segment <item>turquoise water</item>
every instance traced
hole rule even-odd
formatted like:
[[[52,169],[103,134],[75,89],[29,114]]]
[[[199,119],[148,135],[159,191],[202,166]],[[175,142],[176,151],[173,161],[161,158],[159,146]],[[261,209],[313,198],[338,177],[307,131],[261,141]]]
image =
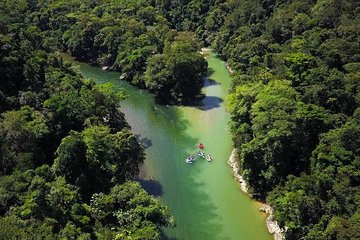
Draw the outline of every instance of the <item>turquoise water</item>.
[[[84,76],[92,79],[97,83],[112,82],[118,88],[124,88],[130,97],[121,103],[121,108],[132,129],[146,149],[146,160],[142,168],[139,182],[152,194],[158,197],[168,205],[176,220],[177,226],[173,229],[164,229],[164,239],[194,240],[266,240],[273,239],[266,229],[265,220],[266,216],[258,211],[259,204],[240,191],[239,185],[233,178],[227,162],[231,152],[231,137],[227,127],[229,116],[225,109],[226,97],[231,83],[231,79],[223,62],[213,53],[209,52],[208,60],[209,66],[209,76],[203,91],[206,96],[201,107],[180,107],[159,105],[155,103],[153,95],[144,90],[140,90],[126,83],[119,80],[119,73],[103,71],[99,68],[82,63],[78,63]],[[213,156],[214,160],[210,163],[202,159],[197,159],[194,164],[186,164],[185,159],[188,155],[196,153],[199,142],[205,145],[204,152]]]

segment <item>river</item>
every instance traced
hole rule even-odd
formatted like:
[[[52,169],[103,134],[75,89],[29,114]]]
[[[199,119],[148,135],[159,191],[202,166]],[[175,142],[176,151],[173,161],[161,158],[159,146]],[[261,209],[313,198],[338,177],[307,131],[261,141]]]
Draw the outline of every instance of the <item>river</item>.
[[[231,152],[231,138],[228,128],[229,115],[226,111],[226,98],[231,83],[231,79],[224,63],[212,52],[208,52],[209,75],[202,92],[206,95],[203,101],[203,106],[198,108],[192,107],[165,106],[156,104],[153,95],[144,90],[140,90],[123,81],[119,81],[119,73],[104,71],[100,68],[77,62],[83,75],[88,78],[92,78],[96,83],[112,82],[116,87],[125,89],[130,98],[121,103],[121,109],[125,114],[126,119],[145,148],[146,160],[142,168],[139,181],[147,191],[158,197],[168,205],[177,225],[174,229],[163,229],[163,239],[180,240],[269,240],[273,238],[267,231],[265,221],[266,215],[258,211],[260,204],[252,200],[240,190],[239,183],[234,180],[227,162]],[[210,163],[202,159],[197,159],[194,164],[186,164],[185,159],[189,154],[193,154],[197,151],[199,142],[204,144],[204,153],[212,155],[214,160]]]

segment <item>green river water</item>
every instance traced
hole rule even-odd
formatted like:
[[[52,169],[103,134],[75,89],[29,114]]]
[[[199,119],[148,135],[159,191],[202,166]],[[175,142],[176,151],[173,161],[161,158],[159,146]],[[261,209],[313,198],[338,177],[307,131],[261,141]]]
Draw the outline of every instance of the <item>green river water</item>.
[[[234,180],[227,162],[231,152],[231,136],[227,129],[229,116],[225,109],[227,96],[231,81],[229,74],[224,63],[211,51],[208,57],[209,75],[202,92],[207,95],[203,101],[203,107],[199,108],[191,107],[180,107],[159,105],[155,103],[153,95],[144,90],[140,90],[126,83],[119,80],[119,73],[102,71],[100,68],[77,62],[83,75],[88,78],[92,78],[96,83],[112,82],[117,88],[124,88],[130,97],[121,103],[121,109],[125,114],[126,119],[141,142],[145,146],[146,160],[141,172],[139,181],[150,193],[158,197],[169,206],[177,224],[174,229],[164,229],[163,239],[180,240],[268,240],[272,239],[266,228],[265,221],[266,215],[258,211],[260,204],[252,200],[240,190],[239,183]],[[197,159],[194,164],[186,164],[185,159],[189,154],[193,154],[198,150],[197,146],[200,142],[204,144],[204,152],[213,156],[214,160],[210,163],[202,159]]]

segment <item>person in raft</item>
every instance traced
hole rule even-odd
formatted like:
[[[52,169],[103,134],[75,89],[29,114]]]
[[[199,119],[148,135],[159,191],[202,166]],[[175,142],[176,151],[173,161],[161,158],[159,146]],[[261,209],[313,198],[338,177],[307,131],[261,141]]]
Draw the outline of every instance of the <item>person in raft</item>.
[[[197,155],[204,158],[205,156],[203,152],[199,151],[198,150]]]
[[[199,146],[200,149],[203,149],[204,147],[202,143],[200,143]]]

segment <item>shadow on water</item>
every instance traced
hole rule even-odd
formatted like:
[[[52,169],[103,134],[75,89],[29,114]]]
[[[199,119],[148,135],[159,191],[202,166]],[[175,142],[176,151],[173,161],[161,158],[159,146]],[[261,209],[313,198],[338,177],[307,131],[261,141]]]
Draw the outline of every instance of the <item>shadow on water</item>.
[[[167,119],[162,123],[160,131],[163,139],[161,154],[157,160],[156,158],[154,163],[157,169],[163,169],[159,180],[163,183],[164,189],[163,199],[168,205],[171,212],[175,217],[176,227],[173,229],[164,228],[162,234],[161,239],[169,240],[186,239],[193,239],[224,240],[224,236],[220,236],[222,226],[216,212],[217,208],[210,199],[209,195],[205,191],[205,182],[200,181],[199,177],[204,167],[207,167],[209,163],[198,158],[193,164],[185,164],[185,158],[190,154],[195,154],[199,140],[194,133],[188,131],[191,127],[191,123],[185,115],[183,111],[179,111],[178,108],[173,107],[157,106],[167,114],[162,117]],[[150,118],[148,123],[153,124]],[[161,120],[157,119],[158,123]],[[154,142],[154,148],[156,147]]]
[[[222,102],[224,101],[223,99],[216,96],[207,96],[203,94],[199,94],[195,99],[190,102],[188,102],[185,104],[183,104],[183,106],[192,107],[205,111],[220,107]],[[160,104],[162,103],[157,103]]]
[[[197,107],[197,108],[202,110],[205,111],[220,107],[222,102],[223,102],[223,99],[215,96],[206,96],[203,100]]]
[[[207,78],[204,83],[204,87],[215,86],[216,85],[220,85],[220,83],[212,79],[208,78]]]
[[[206,76],[211,76],[214,72],[215,74],[215,70],[213,68],[209,67],[207,71]]]
[[[143,137],[141,137],[141,134],[137,134],[135,135],[140,145],[143,146],[144,149],[146,149],[152,146],[152,142],[149,138]]]
[[[147,180],[145,179],[141,179],[139,178],[135,180],[138,182],[139,182],[142,187],[143,188],[151,195],[156,196],[154,197],[159,197],[163,195],[163,188],[159,181],[158,181],[151,179]]]
[[[162,231],[160,233],[160,239],[163,240],[179,240],[177,238],[165,236],[167,235]]]

